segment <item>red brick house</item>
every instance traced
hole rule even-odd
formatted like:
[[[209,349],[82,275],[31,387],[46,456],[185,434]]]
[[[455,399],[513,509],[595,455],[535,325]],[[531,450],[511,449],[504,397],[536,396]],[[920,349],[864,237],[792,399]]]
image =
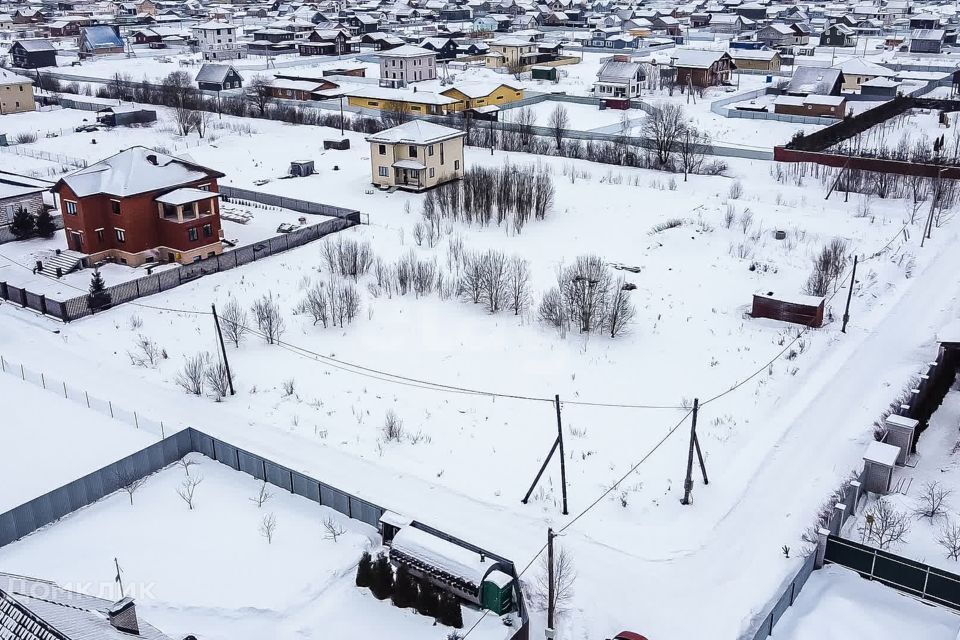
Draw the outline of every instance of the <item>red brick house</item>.
[[[188,263],[222,252],[217,178],[224,177],[223,173],[142,147],[133,147],[60,179],[52,189],[59,199],[69,249],[87,254],[91,263],[108,260],[135,266],[150,262],[173,262]]]

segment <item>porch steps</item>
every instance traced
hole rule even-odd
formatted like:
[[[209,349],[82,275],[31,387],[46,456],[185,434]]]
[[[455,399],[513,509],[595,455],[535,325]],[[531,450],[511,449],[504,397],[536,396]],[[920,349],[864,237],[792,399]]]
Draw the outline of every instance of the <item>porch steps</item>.
[[[58,253],[53,254],[42,260],[43,272],[48,275],[55,277],[58,266],[64,275],[79,268],[87,255],[82,253],[71,250],[63,250]]]

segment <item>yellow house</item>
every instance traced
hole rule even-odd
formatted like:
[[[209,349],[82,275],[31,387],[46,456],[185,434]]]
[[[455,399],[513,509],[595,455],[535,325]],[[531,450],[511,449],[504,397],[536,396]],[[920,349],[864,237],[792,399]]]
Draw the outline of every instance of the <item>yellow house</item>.
[[[448,96],[426,91],[416,91],[408,89],[394,89],[382,87],[370,86],[356,89],[346,94],[349,106],[386,111],[402,111],[414,116],[421,115],[442,115],[450,111],[456,110],[457,100]]]
[[[441,91],[440,95],[452,98],[458,101],[455,110],[473,109],[491,106],[498,106],[523,99],[525,90],[503,83],[477,81],[461,83]]]
[[[36,106],[33,91],[33,80],[6,70],[0,69],[0,115],[25,112],[36,111]]]
[[[462,178],[464,171],[464,142],[465,132],[423,120],[413,120],[369,136],[371,163],[372,183],[382,188],[396,187],[407,190],[422,191],[450,181]]]

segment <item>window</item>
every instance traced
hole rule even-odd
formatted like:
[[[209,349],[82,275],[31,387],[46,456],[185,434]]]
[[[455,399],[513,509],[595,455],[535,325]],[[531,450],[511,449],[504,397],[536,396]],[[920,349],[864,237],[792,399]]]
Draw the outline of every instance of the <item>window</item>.
[[[199,190],[206,191],[210,191],[210,184],[202,184],[197,187]]]
[[[459,170],[460,166],[460,162],[459,160],[455,160],[454,163],[454,168],[455,170]]]
[[[205,224],[203,227],[203,235],[207,238],[212,237],[212,225],[210,224]]]
[[[65,210],[67,214],[72,215],[77,215],[77,203],[72,201],[63,201]]]
[[[444,145],[443,143],[440,143],[440,163],[441,165],[445,163]]]
[[[434,145],[429,145],[428,148],[428,155],[432,157],[433,155],[434,157]]]
[[[432,178],[433,178],[435,174],[435,170],[434,168],[430,168],[429,171],[429,177]]]
[[[378,147],[378,151],[380,155],[386,155],[386,145],[382,144],[381,143]]]
[[[121,213],[120,206],[120,201],[116,200],[111,200],[111,210],[113,214],[118,215]]]
[[[410,147],[409,145],[409,157],[414,158],[418,157],[418,151],[416,146],[411,145]]]
[[[126,242],[125,241],[125,231],[122,229],[117,228],[116,230],[115,228],[115,234],[117,242],[122,243]]]
[[[389,175],[388,170],[388,168],[384,166],[380,166],[378,170],[378,175],[381,177],[386,177]]]
[[[98,228],[97,230],[96,228],[96,233],[98,242],[102,243],[104,240],[104,228]]]
[[[198,238],[198,234],[197,229],[196,227],[192,227],[187,230],[188,232],[188,240],[192,241],[196,241]]]

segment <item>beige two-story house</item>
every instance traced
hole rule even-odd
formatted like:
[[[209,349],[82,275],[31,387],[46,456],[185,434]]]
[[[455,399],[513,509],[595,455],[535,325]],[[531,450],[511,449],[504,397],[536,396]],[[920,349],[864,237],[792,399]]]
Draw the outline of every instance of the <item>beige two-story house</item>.
[[[413,191],[421,191],[432,188],[446,182],[462,178],[464,171],[464,132],[456,129],[421,120],[413,120],[383,131],[366,138],[370,144],[372,183],[382,188],[395,187]]]
[[[0,68],[0,115],[36,111],[36,106],[33,91],[33,80],[27,77]]]

